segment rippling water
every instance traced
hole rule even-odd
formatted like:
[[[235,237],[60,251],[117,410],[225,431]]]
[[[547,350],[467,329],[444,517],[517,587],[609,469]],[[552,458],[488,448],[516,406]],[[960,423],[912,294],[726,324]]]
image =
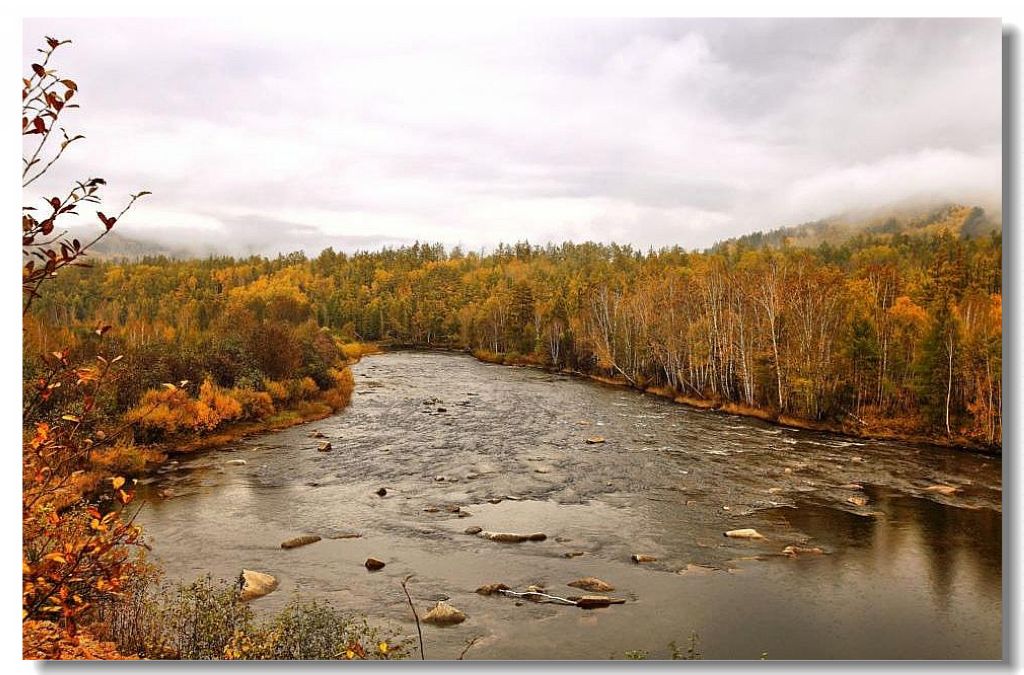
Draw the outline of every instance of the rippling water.
[[[254,602],[257,608],[277,608],[295,593],[324,598],[409,634],[416,631],[398,581],[414,573],[411,592],[423,612],[443,597],[470,616],[455,628],[424,627],[428,658],[455,658],[469,639],[479,637],[468,658],[621,658],[626,650],[647,650],[652,657],[668,656],[670,641],[684,646],[695,632],[704,658],[1001,658],[1001,461],[924,445],[866,441],[775,427],[753,420],[691,409],[648,395],[534,370],[484,364],[464,355],[402,351],[365,359],[354,368],[357,384],[352,406],[333,418],[250,439],[182,461],[144,487],[141,519],[155,555],[172,578],[188,580],[205,573],[232,580],[243,567],[272,573],[282,581],[278,591]],[[474,594],[482,583],[541,584],[557,595],[580,594],[564,584],[582,576],[596,576],[614,585],[627,604],[589,611]],[[546,532],[547,541],[502,545],[462,533],[473,524],[492,531]],[[325,538],[314,545],[282,551],[281,541],[308,532]],[[821,547],[826,555],[795,558],[778,555],[789,544]],[[725,530],[754,527],[767,539],[744,542],[723,537]],[[320,429],[335,449],[318,453],[310,431]],[[361,566],[368,555],[387,561],[385,569],[371,574]],[[936,483],[961,487],[954,497],[926,491]],[[629,561],[632,553],[652,554],[658,561],[638,566]],[[584,442],[594,434],[607,439],[602,445]],[[863,507],[848,499],[866,497]]]

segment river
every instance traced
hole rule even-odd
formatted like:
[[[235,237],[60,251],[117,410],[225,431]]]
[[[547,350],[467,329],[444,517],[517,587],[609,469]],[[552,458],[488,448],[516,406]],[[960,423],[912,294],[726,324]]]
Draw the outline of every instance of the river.
[[[189,580],[206,573],[233,580],[243,567],[273,574],[281,581],[278,591],[253,602],[258,610],[278,608],[296,592],[324,599],[412,636],[416,630],[399,583],[406,576],[421,615],[443,597],[469,617],[454,627],[423,626],[428,658],[455,658],[470,639],[478,638],[466,658],[619,658],[632,649],[665,658],[672,642],[684,647],[694,633],[706,659],[999,659],[1002,647],[1001,460],[927,445],[858,440],[773,426],[756,420],[691,409],[651,395],[533,369],[484,364],[464,355],[406,351],[365,358],[353,368],[357,385],[351,406],[335,416],[181,459],[139,490],[145,504],[139,517],[154,553],[171,579]],[[584,593],[565,584],[588,575],[612,583],[625,604],[590,610],[477,595],[475,588],[501,581],[520,591],[532,583],[560,596]],[[471,525],[492,531],[545,532],[546,541],[504,544],[463,533]],[[322,542],[285,551],[279,543],[302,534],[320,534]],[[764,540],[731,540],[723,531],[756,527]],[[822,548],[823,555],[781,556],[787,545]],[[961,491],[948,496],[926,490],[936,484],[957,485]],[[314,428],[333,444],[333,452],[318,452]],[[362,567],[369,555],[388,563],[376,573]],[[630,561],[634,552],[658,558],[642,565]],[[597,434],[606,442],[587,444]]]

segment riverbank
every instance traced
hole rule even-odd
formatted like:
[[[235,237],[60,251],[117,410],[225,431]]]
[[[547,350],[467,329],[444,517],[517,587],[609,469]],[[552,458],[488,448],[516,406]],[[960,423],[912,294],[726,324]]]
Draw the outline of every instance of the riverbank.
[[[456,351],[469,354],[480,361],[497,365],[537,368],[544,371],[579,377],[610,386],[634,390],[667,399],[679,404],[698,409],[757,419],[781,427],[829,433],[858,439],[896,441],[937,446],[992,456],[1001,457],[1001,447],[979,443],[969,438],[924,434],[896,428],[893,420],[870,421],[862,420],[856,424],[842,424],[811,420],[741,403],[702,398],[683,394],[664,386],[639,386],[622,377],[611,377],[565,368],[554,368],[528,356],[502,354],[477,350],[473,351],[446,346],[386,345],[377,345],[382,350],[418,349],[447,352]]]
[[[350,378],[348,387],[337,387],[324,391],[316,399],[300,401],[286,408],[277,411],[263,419],[233,422],[213,431],[195,436],[180,436],[155,443],[134,445],[121,451],[138,458],[131,470],[123,470],[119,472],[134,477],[142,477],[150,474],[170,458],[182,457],[198,452],[216,449],[255,435],[278,431],[320,420],[335,414],[350,404],[354,383]],[[346,360],[337,366],[351,374],[350,368],[358,363],[364,356],[383,353],[379,345],[363,343],[351,343],[341,346]]]

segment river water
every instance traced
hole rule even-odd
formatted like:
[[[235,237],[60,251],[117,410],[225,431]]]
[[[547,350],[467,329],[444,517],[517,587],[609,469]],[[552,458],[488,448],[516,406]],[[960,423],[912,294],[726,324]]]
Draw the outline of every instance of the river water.
[[[488,365],[461,354],[398,352],[366,358],[354,367],[357,385],[351,406],[338,415],[187,458],[143,487],[142,523],[154,554],[171,579],[189,580],[206,573],[233,580],[243,567],[273,574],[281,581],[278,591],[253,602],[258,610],[278,608],[295,593],[327,600],[411,636],[416,630],[399,583],[405,576],[421,615],[443,597],[469,617],[454,627],[423,626],[428,658],[456,658],[470,639],[478,638],[466,658],[619,658],[632,649],[667,658],[672,642],[684,647],[695,633],[703,658],[750,659],[999,659],[1002,642],[1001,460],[924,445],[857,440],[772,426],[755,420],[687,408],[650,395],[532,369]],[[625,604],[591,610],[476,595],[477,586],[498,581],[520,590],[533,583],[561,596],[584,593],[565,584],[591,575],[612,583]],[[463,532],[473,525],[490,531],[546,533],[546,541],[512,544],[491,542]],[[280,549],[281,541],[303,534],[321,535],[321,542],[291,550]],[[765,540],[726,539],[723,531],[756,527]],[[824,555],[783,556],[787,545],[821,548]],[[335,449],[319,453],[311,431],[320,430]],[[388,563],[376,573],[362,567],[369,555]],[[935,484],[958,486],[952,497],[926,490]],[[634,553],[657,557],[652,563],[631,563]],[[587,444],[597,434],[606,442]]]

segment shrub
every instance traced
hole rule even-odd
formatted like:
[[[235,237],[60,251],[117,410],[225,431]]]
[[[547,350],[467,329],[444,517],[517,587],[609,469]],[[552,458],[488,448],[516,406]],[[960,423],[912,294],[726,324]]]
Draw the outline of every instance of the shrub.
[[[288,401],[289,397],[288,391],[284,383],[268,379],[264,379],[263,384],[265,392],[270,396],[273,403],[284,403]]]
[[[247,388],[237,389],[231,389],[231,396],[240,404],[242,411],[242,417],[247,420],[258,420],[263,419],[272,415],[276,412],[272,397],[269,393],[256,391]]]
[[[365,620],[339,611],[328,603],[295,597],[279,612],[263,620],[257,620],[251,606],[240,601],[240,584],[212,580],[208,574],[189,584],[155,586],[138,583],[120,599],[104,604],[100,609],[96,631],[102,639],[115,641],[122,653],[137,654],[146,658],[203,660],[218,659],[378,659],[401,658],[408,652],[406,643],[371,626]]]
[[[345,367],[340,370],[336,369],[331,369],[331,376],[334,386],[323,393],[323,401],[330,406],[332,410],[339,410],[345,407],[350,403],[352,394],[355,386],[354,376],[349,368]]]

